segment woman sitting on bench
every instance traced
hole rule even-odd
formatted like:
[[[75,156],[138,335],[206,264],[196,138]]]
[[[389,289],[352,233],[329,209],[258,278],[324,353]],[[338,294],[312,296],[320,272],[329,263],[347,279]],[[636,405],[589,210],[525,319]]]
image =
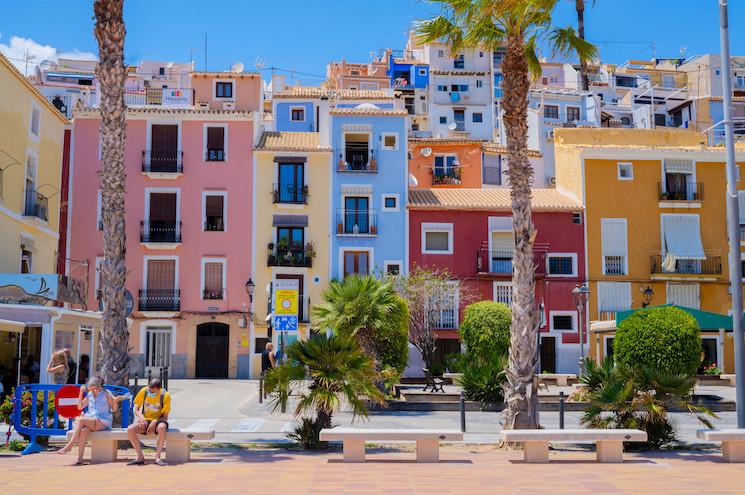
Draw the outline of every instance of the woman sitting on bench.
[[[61,454],[69,453],[76,442],[78,443],[78,460],[72,465],[82,465],[84,453],[89,432],[111,429],[112,421],[112,413],[117,410],[119,401],[125,398],[125,395],[115,397],[108,391],[103,388],[103,381],[100,377],[94,376],[88,382],[87,386],[81,386],[78,401],[78,409],[82,411],[87,407],[86,413],[76,420],[72,436],[67,444],[56,453]]]

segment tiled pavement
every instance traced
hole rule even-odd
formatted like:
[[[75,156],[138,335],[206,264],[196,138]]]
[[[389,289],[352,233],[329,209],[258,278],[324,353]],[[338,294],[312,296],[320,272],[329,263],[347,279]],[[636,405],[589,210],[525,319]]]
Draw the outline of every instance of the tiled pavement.
[[[583,451],[560,451],[551,453],[552,463],[547,465],[526,465],[521,460],[521,453],[500,451],[490,446],[449,445],[442,448],[440,464],[418,464],[413,461],[413,451],[405,446],[398,450],[372,450],[366,464],[345,464],[340,462],[341,452],[308,454],[279,449],[234,450],[222,449],[197,452],[189,464],[160,467],[153,465],[129,468],[124,462],[133,455],[131,451],[119,453],[123,460],[114,464],[72,467],[73,455],[61,456],[49,453],[19,457],[0,457],[0,493],[15,494],[61,493],[111,495],[139,493],[187,493],[312,494],[480,494],[484,493],[517,494],[667,494],[745,494],[745,465],[723,463],[717,452],[682,452],[627,454],[627,461],[621,465],[593,463],[595,453]]]

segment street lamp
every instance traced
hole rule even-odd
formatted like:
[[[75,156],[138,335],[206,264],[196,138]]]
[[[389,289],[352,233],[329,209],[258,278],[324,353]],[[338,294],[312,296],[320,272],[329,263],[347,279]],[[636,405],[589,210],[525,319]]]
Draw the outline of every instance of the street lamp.
[[[247,293],[249,297],[249,302],[253,303],[253,297],[255,289],[255,284],[251,278],[249,278],[249,280],[244,284]]]
[[[580,376],[584,376],[585,368],[584,337],[583,332],[586,332],[584,321],[585,310],[589,298],[590,290],[585,283],[581,287],[578,283],[572,291],[571,291],[573,299],[579,315],[579,332],[580,348],[579,371]]]
[[[645,289],[641,289],[643,299],[642,306],[644,308],[648,307],[653,299],[654,293],[653,289],[649,286],[648,285]]]

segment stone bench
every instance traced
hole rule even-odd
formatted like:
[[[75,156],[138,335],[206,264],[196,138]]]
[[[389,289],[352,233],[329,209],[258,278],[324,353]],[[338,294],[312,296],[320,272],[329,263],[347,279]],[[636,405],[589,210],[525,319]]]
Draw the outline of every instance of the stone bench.
[[[515,443],[522,443],[524,447],[524,461],[530,463],[547,463],[549,459],[549,442],[592,443],[596,443],[596,453],[598,462],[609,463],[616,463],[623,462],[623,442],[642,442],[647,440],[647,435],[644,431],[632,429],[537,429],[533,430],[502,430],[501,439],[506,442]]]
[[[169,429],[166,434],[165,450],[166,454],[166,462],[175,464],[190,461],[191,440],[210,440],[214,438],[214,431],[183,431],[176,429]],[[88,441],[91,448],[91,463],[100,463],[115,462],[117,458],[117,442],[128,440],[126,429],[117,428],[110,430],[92,432],[88,434]],[[158,437],[155,435],[139,435],[139,437],[155,441]],[[72,432],[68,432],[66,438],[70,439]]]
[[[558,374],[552,373],[550,374],[537,374],[540,380],[546,383],[554,382],[558,386],[569,386],[570,382],[577,382],[577,374]]]
[[[720,374],[720,379],[725,381],[728,382],[728,385],[733,387],[736,386],[736,375],[734,374]]]
[[[697,431],[697,438],[707,441],[717,442],[721,442],[721,449],[725,462],[745,462],[745,429],[727,429],[715,430],[703,429]]]
[[[417,457],[417,462],[439,462],[439,441],[463,441],[463,433],[456,430],[388,429],[342,428],[334,428],[332,429],[323,429],[320,434],[320,441],[343,441],[343,456],[344,462],[365,462],[365,441],[416,441]]]

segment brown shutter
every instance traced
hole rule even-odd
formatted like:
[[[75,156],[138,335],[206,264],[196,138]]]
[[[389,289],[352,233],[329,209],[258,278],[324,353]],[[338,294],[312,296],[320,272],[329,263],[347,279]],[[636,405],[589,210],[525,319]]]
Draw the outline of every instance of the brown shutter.
[[[222,291],[223,285],[222,275],[223,269],[222,263],[218,262],[209,262],[205,264],[205,291],[212,293],[218,293]]]
[[[155,151],[176,151],[178,146],[178,125],[152,125],[151,134],[151,148]]]
[[[207,127],[207,148],[211,150],[223,150],[224,146],[224,127]]]
[[[147,290],[171,290],[175,289],[175,260],[149,260],[147,263]]]
[[[207,217],[223,217],[223,207],[224,196],[207,196],[205,203],[205,212]]]
[[[176,194],[170,193],[150,193],[150,221],[175,221],[176,217]]]

